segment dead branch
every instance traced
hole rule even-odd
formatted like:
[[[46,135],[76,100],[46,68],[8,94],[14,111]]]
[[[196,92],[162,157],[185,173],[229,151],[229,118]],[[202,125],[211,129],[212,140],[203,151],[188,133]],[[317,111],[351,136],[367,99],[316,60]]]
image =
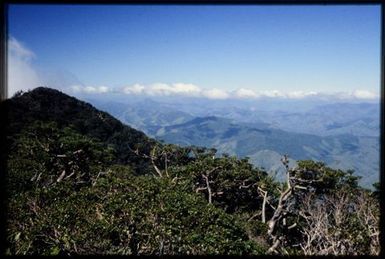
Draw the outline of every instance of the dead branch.
[[[92,184],[92,186],[95,186],[97,181],[99,177],[102,172],[100,170]]]
[[[153,148],[151,156],[150,155],[151,162],[155,170],[159,176],[159,177],[163,177],[162,173],[161,172],[158,167],[157,167],[155,163],[155,159],[156,159],[154,155],[155,155],[156,147],[155,145],[154,148]]]
[[[199,187],[197,188],[196,188],[195,192],[197,193],[204,190],[207,190],[207,187]]]
[[[169,177],[168,170],[168,166],[167,161],[168,163],[167,154],[168,153],[164,153],[164,157],[165,169],[166,176]]]
[[[204,174],[202,174],[202,176],[205,180],[206,184],[206,188],[208,192],[208,201],[211,205],[212,201],[212,193],[209,183],[208,176],[207,176]]]
[[[267,191],[263,190],[259,187],[258,186],[258,191],[262,193],[263,195],[262,211],[262,222],[265,223],[266,223],[266,209],[267,195]]]
[[[64,169],[58,178],[57,178],[56,182],[61,182],[64,177],[66,173],[66,172]]]

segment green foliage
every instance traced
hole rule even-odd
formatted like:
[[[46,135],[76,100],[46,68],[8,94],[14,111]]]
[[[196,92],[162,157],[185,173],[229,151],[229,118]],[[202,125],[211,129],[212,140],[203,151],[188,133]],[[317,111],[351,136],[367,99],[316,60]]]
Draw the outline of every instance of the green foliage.
[[[152,254],[156,255],[165,254],[258,254],[264,251],[263,247],[249,240],[244,227],[237,217],[229,215],[209,204],[202,198],[191,193],[186,193],[184,188],[174,183],[169,178],[156,178],[148,176],[134,177],[129,168],[121,167],[110,168],[109,173],[99,178],[93,187],[84,187],[73,193],[73,183],[69,182],[58,184],[48,189],[44,188],[36,189],[20,195],[17,199],[13,199],[10,205],[11,213],[8,225],[11,234],[8,238],[11,254],[144,254]]]
[[[56,122],[46,123],[36,121],[16,135],[10,150],[8,165],[8,181],[10,191],[14,191],[18,192],[32,188],[34,186],[46,186],[54,184],[59,181],[70,179],[80,184],[89,184],[92,178],[110,164],[114,157],[113,149],[86,136],[77,133],[71,128],[58,129]]]
[[[191,189],[196,192],[203,193],[207,200],[209,195],[205,178],[207,176],[209,186],[211,190],[213,204],[223,209],[228,213],[252,211],[260,209],[261,199],[257,192],[257,187],[263,183],[270,186],[271,182],[267,181],[267,174],[263,171],[256,169],[245,159],[240,160],[235,157],[226,156],[221,158],[215,157],[215,150],[199,150],[195,160],[185,165],[171,168],[171,175],[178,177],[190,179]]]
[[[313,181],[313,188],[315,188],[317,192],[327,192],[342,188],[349,188],[353,189],[358,187],[358,183],[359,177],[353,175],[354,171],[351,170],[345,171],[329,168],[326,164],[322,162],[318,162],[310,160],[303,160],[298,162],[298,167],[295,171],[295,176],[306,180]]]
[[[380,191],[381,187],[379,182],[377,182],[373,184],[374,190],[372,194],[372,196],[379,200],[380,198]]]

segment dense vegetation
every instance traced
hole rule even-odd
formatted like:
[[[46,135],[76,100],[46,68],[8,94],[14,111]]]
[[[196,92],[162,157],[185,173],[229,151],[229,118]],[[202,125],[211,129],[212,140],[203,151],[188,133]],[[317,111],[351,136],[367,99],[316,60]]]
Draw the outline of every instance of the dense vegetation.
[[[260,169],[254,167],[245,159],[216,155],[216,150],[197,147],[181,147],[157,142],[87,104],[52,89],[40,88],[18,95],[2,103],[0,108],[8,113],[7,141],[4,149],[7,155],[7,168],[6,187],[7,191],[6,254],[76,255],[81,254],[176,255],[194,255],[217,254],[243,255],[278,254],[321,255],[355,255],[379,253],[379,192],[362,189],[357,183],[358,178],[350,171],[333,170],[321,162],[299,161],[297,168],[289,168],[287,157],[281,159],[287,170],[286,182],[277,182]]]

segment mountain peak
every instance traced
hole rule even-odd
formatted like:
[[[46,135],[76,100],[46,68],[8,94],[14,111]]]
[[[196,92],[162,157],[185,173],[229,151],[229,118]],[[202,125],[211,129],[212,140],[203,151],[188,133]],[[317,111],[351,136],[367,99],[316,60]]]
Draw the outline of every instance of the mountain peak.
[[[129,147],[133,147],[139,145],[144,146],[143,152],[148,153],[155,141],[149,138],[142,132],[129,127],[107,113],[97,109],[90,104],[68,95],[58,90],[45,87],[38,87],[19,96],[12,97],[1,104],[0,108],[1,112],[7,111],[7,116],[2,116],[1,121],[1,125],[7,125],[7,135],[16,134],[36,121],[47,122],[53,122],[57,124],[59,128],[70,127],[79,133],[100,141],[109,146],[113,146],[118,152],[117,163],[123,163],[132,162],[140,166],[148,162],[139,160],[131,151]]]

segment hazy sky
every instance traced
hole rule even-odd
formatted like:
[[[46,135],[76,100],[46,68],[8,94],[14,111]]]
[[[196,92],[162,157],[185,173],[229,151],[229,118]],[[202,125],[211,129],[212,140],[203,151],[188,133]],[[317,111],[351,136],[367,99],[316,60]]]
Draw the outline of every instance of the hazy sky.
[[[181,94],[203,96],[211,98],[227,98],[232,95],[254,97],[263,94],[277,96],[283,93],[299,96],[321,92],[348,92],[368,99],[379,93],[380,85],[380,5],[356,6],[183,6],[78,5],[74,6],[52,5],[10,5],[9,10],[9,60],[10,92],[19,88],[33,88],[37,84],[48,84],[52,87],[63,88],[92,93],[105,93],[111,91],[120,91],[130,94]]]

